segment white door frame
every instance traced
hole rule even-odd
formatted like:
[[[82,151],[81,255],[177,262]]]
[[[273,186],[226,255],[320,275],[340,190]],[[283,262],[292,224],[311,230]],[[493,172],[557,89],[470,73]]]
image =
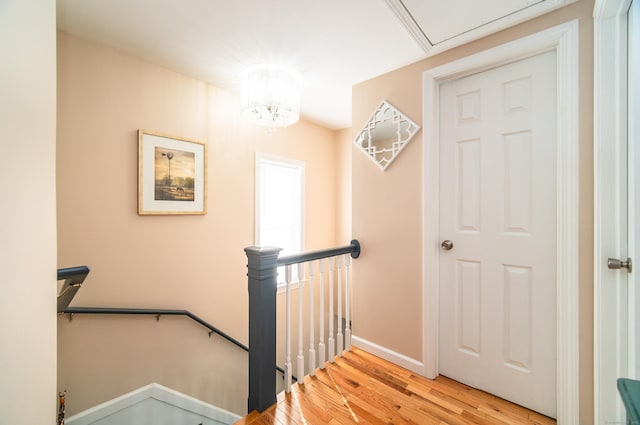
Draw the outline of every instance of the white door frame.
[[[627,274],[622,271],[611,271],[606,268],[607,257],[626,258],[626,238],[622,238],[626,230],[626,181],[620,170],[626,169],[627,153],[627,13],[631,0],[596,0],[594,8],[594,423],[603,424],[607,421],[626,422],[624,408],[615,388],[615,378],[626,375],[628,361],[625,340],[626,324],[618,322],[619,312],[626,311],[626,288]]]
[[[578,159],[579,133],[578,49],[579,41],[578,20],[569,22],[427,71],[423,74],[424,94],[423,121],[424,137],[423,160],[424,178],[423,265],[423,318],[424,330],[423,361],[425,377],[434,378],[438,375],[439,263],[439,122],[439,85],[445,82],[548,51],[556,50],[557,70],[557,138],[558,142],[557,161],[557,333],[557,417],[559,425],[574,425],[579,423],[579,353],[578,338],[579,334],[578,287],[578,206],[579,186]]]

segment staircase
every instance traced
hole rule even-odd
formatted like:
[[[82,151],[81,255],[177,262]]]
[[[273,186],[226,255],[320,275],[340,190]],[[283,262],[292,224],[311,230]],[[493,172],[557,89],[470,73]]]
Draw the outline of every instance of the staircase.
[[[156,383],[153,383],[74,415],[65,420],[65,425],[123,425],[127,424],[146,425],[168,425],[183,424],[216,425],[229,425],[241,418],[237,415],[165,387]]]

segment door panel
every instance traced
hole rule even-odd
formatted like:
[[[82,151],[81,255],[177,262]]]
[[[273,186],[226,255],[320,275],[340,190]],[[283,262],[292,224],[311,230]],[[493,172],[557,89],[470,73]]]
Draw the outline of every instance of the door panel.
[[[457,308],[457,321],[459,328],[457,331],[458,338],[457,345],[458,349],[470,355],[477,357],[480,353],[481,329],[481,308],[480,303],[481,277],[480,262],[472,261],[456,260],[457,272],[456,281],[459,282],[459,300],[454,304]]]
[[[453,249],[440,252],[440,334],[439,373],[555,417],[556,293],[556,76],[555,51],[524,60],[440,85],[440,238],[453,240]]]
[[[457,230],[460,232],[480,232],[481,202],[480,195],[481,197],[480,185],[481,181],[480,170],[480,156],[481,150],[480,139],[461,141],[456,143],[456,155],[455,159],[456,169],[459,175],[456,184],[457,184],[456,191],[459,195],[456,204],[456,209],[458,220]]]
[[[529,235],[530,231],[532,208],[532,197],[531,190],[532,184],[531,153],[531,131],[528,130],[504,136],[505,157],[505,169],[506,173],[505,180],[506,185],[505,192],[505,222],[504,231],[512,234]]]
[[[504,355],[505,365],[509,366],[526,373],[531,373],[532,341],[532,307],[531,303],[532,283],[532,272],[530,267],[512,266],[504,266],[505,316]]]

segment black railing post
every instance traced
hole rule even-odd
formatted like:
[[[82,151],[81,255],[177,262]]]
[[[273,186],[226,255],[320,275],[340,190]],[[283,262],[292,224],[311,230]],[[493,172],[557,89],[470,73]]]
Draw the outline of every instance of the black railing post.
[[[255,410],[262,412],[268,408],[276,402],[276,378],[275,374],[276,354],[276,303],[277,281],[277,261],[281,248],[271,247],[254,247],[244,248],[247,256],[249,303],[249,387],[248,412]]]

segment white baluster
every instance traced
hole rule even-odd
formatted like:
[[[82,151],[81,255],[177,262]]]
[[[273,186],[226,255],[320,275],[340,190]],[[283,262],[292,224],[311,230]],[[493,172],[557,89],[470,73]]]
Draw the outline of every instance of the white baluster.
[[[285,348],[285,362],[284,366],[285,374],[285,391],[290,394],[291,390],[292,381],[291,348],[290,313],[290,295],[291,273],[291,265],[286,265],[285,268],[286,300],[286,321],[285,328],[286,326],[285,336],[286,341]]]
[[[349,351],[351,347],[351,323],[350,310],[351,294],[349,286],[350,276],[350,261],[351,259],[350,254],[345,254],[344,258],[345,260],[345,317],[346,322],[345,339],[345,351]]]
[[[333,331],[334,327],[333,311],[333,307],[334,303],[333,298],[334,266],[335,260],[332,256],[329,260],[329,325],[328,348],[328,360],[333,363],[335,355],[335,343]]]
[[[338,305],[337,330],[337,354],[341,356],[343,352],[344,348],[344,342],[342,328],[343,330],[342,304],[342,300],[343,264],[343,260],[342,256],[336,258],[337,262],[338,284],[338,288],[337,301]]]
[[[309,289],[310,293],[309,312],[309,375],[314,376],[316,367],[315,339],[314,330],[315,325],[314,306],[314,263],[312,260],[309,264]]]
[[[326,361],[325,332],[324,331],[325,327],[324,316],[324,299],[325,295],[324,288],[324,280],[325,260],[320,258],[319,263],[319,272],[320,288],[319,293],[320,303],[319,307],[320,311],[319,324],[319,342],[318,347],[319,357],[318,359],[320,368],[324,369]]]
[[[299,384],[304,383],[304,365],[303,342],[303,290],[304,268],[304,262],[297,265],[298,275],[298,345],[297,368],[297,378]]]

